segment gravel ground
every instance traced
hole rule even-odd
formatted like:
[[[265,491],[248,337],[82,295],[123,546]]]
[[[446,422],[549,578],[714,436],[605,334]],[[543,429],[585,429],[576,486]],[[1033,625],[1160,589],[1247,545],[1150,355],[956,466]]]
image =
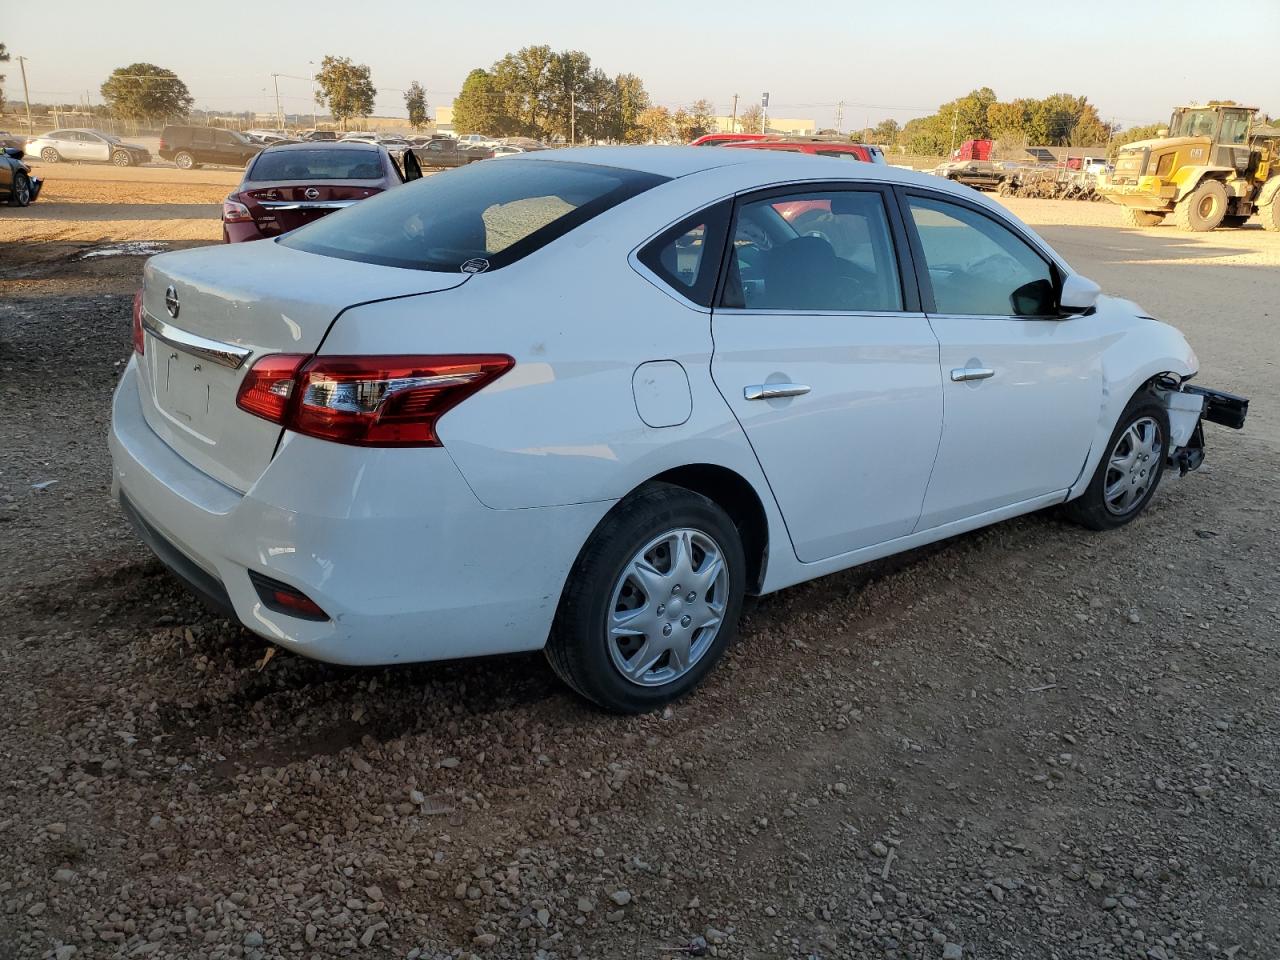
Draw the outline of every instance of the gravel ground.
[[[1213,429],[1205,468],[1162,489],[1148,512],[1126,530],[1099,536],[1039,514],[767,597],[752,608],[737,644],[704,688],[663,714],[623,719],[597,714],[559,687],[538,655],[391,669],[341,669],[269,652],[262,641],[202,611],[131,537],[107,496],[106,426],[110,391],[129,350],[128,306],[141,258],[83,258],[88,242],[9,246],[0,269],[0,551],[0,957],[597,957],[1175,958],[1280,956],[1280,702],[1280,422],[1275,415],[1280,239],[1251,230],[1200,236],[1061,223],[1069,214],[1027,200],[1017,206],[1083,271],[1184,327],[1201,355],[1204,382],[1251,394],[1256,404],[1244,433]]]

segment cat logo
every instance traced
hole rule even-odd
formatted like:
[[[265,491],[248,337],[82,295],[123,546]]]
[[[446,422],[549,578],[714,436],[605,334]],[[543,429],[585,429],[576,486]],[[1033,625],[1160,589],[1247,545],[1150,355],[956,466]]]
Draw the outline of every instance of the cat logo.
[[[1193,160],[1202,160],[1204,157],[1204,147],[1196,147],[1190,150],[1190,158]]]

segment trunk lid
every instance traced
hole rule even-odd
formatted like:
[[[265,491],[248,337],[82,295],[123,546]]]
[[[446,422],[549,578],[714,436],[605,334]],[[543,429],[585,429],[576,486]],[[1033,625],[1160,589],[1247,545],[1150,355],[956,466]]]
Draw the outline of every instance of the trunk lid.
[[[290,231],[382,191],[384,187],[380,181],[372,183],[368,181],[343,182],[321,181],[313,183],[290,181],[264,184],[241,192],[230,198],[244,204],[263,233],[270,236]]]
[[[245,374],[256,360],[268,353],[314,354],[335,318],[348,306],[377,300],[431,293],[461,285],[469,276],[394,268],[310,254],[269,242],[200,248],[151,257],[144,270],[145,355],[140,358],[143,412],[151,428],[176,452],[199,469],[239,492],[247,491],[270,462],[282,428],[236,407],[236,393]],[[170,288],[176,301],[174,312],[166,301]]]

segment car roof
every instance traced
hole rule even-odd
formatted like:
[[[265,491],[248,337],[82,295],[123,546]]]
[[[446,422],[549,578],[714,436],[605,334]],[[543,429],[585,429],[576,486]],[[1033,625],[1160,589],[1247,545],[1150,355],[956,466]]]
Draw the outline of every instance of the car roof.
[[[775,150],[737,149],[727,146],[633,146],[565,148],[530,152],[527,157],[530,162],[563,161],[611,166],[675,178],[720,168],[733,167],[743,174],[747,172],[762,185],[778,181],[864,180],[923,186],[942,192],[959,192],[970,198],[974,191],[944,179],[885,164],[861,163],[804,153]]]
[[[365,141],[348,140],[324,143],[322,148],[326,150],[339,149],[371,152],[378,150],[378,144]],[[313,150],[321,148],[320,144],[305,141],[299,142],[290,141],[284,143],[270,144],[262,152],[275,152],[299,150]]]

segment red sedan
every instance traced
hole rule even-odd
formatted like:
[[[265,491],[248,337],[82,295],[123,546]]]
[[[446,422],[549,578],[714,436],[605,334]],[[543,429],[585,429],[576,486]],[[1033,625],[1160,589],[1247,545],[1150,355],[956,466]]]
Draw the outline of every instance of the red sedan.
[[[406,178],[384,147],[371,143],[348,142],[344,143],[292,143],[271,146],[261,151],[248,165],[242,182],[223,204],[223,232],[226,243],[273,238],[404,182]]]

